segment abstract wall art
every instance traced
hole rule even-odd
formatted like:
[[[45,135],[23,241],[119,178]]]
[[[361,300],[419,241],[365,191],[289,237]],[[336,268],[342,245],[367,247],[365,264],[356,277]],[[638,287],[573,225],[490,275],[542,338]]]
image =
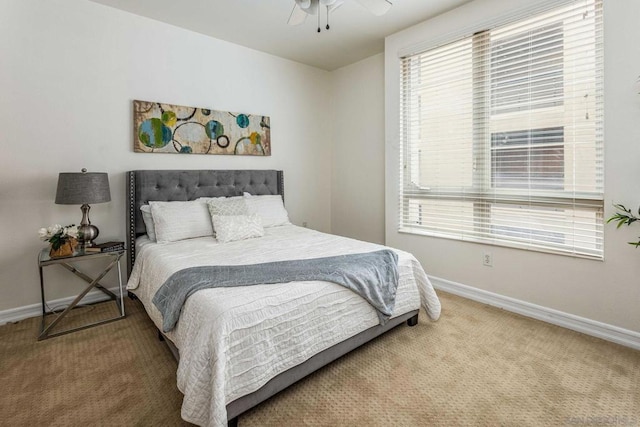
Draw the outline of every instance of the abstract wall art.
[[[210,109],[182,106],[153,102],[134,100],[134,151],[148,153],[212,154],[217,155],[246,155],[271,156],[270,131],[270,118],[266,116],[218,111]]]

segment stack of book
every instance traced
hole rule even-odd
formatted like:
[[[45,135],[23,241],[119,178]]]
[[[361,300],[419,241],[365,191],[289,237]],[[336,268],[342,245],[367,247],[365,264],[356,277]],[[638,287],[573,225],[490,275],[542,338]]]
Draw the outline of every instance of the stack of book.
[[[95,244],[92,246],[85,248],[85,253],[97,253],[112,252],[121,251],[125,250],[124,243],[124,242],[112,241],[99,244]]]

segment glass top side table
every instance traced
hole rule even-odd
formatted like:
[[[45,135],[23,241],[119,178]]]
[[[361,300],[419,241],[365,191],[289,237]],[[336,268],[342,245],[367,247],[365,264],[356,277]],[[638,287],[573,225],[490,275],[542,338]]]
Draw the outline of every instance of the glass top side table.
[[[38,340],[42,340],[121,319],[125,317],[124,294],[121,272],[120,260],[127,250],[123,250],[110,252],[92,253],[77,252],[70,256],[53,258],[49,256],[49,248],[43,248],[38,255],[38,262],[41,292],[42,310],[41,325]],[[66,269],[89,284],[62,312],[58,314],[52,311],[47,311],[43,272],[44,267],[57,264]],[[51,330],[94,288],[101,291],[115,301],[119,314],[114,317],[59,332],[52,333]],[[105,260],[109,262],[100,273],[94,279],[70,263],[90,261],[92,260]],[[118,271],[119,297],[99,283],[109,271],[116,266]],[[57,317],[47,326],[45,317],[49,314],[53,314]]]

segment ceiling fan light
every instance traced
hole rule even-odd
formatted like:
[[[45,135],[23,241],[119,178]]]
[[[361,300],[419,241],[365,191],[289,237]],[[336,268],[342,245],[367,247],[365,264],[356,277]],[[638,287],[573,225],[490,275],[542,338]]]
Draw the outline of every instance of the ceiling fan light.
[[[311,0],[308,2],[310,6],[306,7],[301,7],[306,13],[311,15],[315,15],[318,13],[319,1],[320,0]],[[296,0],[297,3],[298,0]]]
[[[311,0],[295,0],[295,2],[300,8],[305,9],[309,8],[311,5]]]
[[[325,6],[330,6],[337,2],[339,0],[319,0],[320,5]]]

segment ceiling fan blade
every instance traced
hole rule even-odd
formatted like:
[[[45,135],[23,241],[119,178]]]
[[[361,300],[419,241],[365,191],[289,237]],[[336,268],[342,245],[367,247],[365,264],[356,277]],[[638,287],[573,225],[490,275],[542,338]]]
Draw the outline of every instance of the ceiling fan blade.
[[[296,6],[295,4],[288,20],[288,24],[291,25],[299,25],[305,22],[307,15],[307,13],[296,4]]]
[[[337,9],[344,4],[344,0],[336,0],[329,6],[327,6],[329,14],[335,11]]]
[[[355,0],[372,13],[377,16],[381,16],[387,13],[393,4],[388,0]]]

